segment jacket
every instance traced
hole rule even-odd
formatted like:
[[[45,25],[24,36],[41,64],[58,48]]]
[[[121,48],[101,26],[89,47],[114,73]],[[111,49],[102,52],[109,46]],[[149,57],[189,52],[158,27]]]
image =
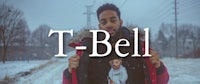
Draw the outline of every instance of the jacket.
[[[76,69],[77,79],[78,84],[106,84],[108,83],[107,79],[109,68],[110,68],[108,63],[107,65],[107,63],[109,60],[117,57],[113,49],[110,55],[109,53],[109,56],[101,58],[92,58],[88,56],[91,52],[92,50],[91,39],[93,38],[85,38],[79,43],[82,45],[88,46],[87,47],[88,49],[82,53],[81,52],[81,57],[79,66],[77,70]],[[156,69],[155,67],[150,61],[149,57],[140,57],[136,58],[136,57],[127,56],[126,58],[123,58],[123,63],[127,69],[128,75],[128,82],[127,80],[126,84],[167,84],[169,79],[169,75],[167,69],[163,63],[161,61],[161,65],[160,67]],[[129,43],[133,43],[133,33],[129,30],[126,28],[120,28],[119,32],[117,32],[117,35],[110,39],[109,42],[116,42],[116,40],[123,38],[127,39],[131,42]],[[63,73],[63,84],[72,84],[72,77],[70,73],[69,74],[68,69],[65,69]],[[139,41],[139,52],[140,54],[144,53],[144,42]],[[133,46],[131,46],[126,48],[122,48],[119,50],[123,52],[130,51],[133,53],[129,53],[132,54],[133,54],[134,50],[133,52]],[[105,46],[101,45],[98,45],[98,53],[103,53],[106,51]],[[99,33],[98,39],[101,40],[103,36],[100,34]]]

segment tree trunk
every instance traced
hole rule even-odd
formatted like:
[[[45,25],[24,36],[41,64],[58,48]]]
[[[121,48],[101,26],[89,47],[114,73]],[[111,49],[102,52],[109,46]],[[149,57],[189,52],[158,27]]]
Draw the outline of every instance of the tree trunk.
[[[195,52],[197,52],[197,48],[195,47],[199,44],[196,44],[195,40],[193,40],[193,51],[192,52],[194,57],[197,57],[197,53]]]
[[[4,64],[6,62],[6,58],[7,48],[4,44],[3,51],[3,55],[2,60]]]

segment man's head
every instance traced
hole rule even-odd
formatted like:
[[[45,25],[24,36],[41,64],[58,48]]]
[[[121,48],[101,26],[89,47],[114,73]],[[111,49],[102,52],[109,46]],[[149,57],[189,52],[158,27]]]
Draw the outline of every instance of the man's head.
[[[122,25],[122,23],[123,23],[121,19],[120,14],[119,8],[112,4],[107,3],[105,4],[104,4],[98,8],[97,13],[97,15],[99,23],[99,28],[103,30],[105,30],[112,36],[114,36],[118,30]]]

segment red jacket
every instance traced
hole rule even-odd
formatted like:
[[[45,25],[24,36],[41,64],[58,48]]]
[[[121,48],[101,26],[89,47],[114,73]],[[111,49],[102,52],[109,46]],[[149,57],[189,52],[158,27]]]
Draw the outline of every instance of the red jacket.
[[[163,63],[161,61],[161,65],[160,67],[156,69],[154,65],[151,63],[149,58],[147,57],[145,57],[145,60],[147,68],[144,68],[144,74],[147,74],[148,75],[148,79],[145,75],[145,84],[167,84],[169,79],[169,77],[167,69]],[[71,76],[70,77],[66,77],[65,72],[66,74],[67,68],[63,73],[63,84],[72,84],[72,80],[75,81],[73,80],[77,81],[77,80],[76,78],[72,78],[77,75],[73,74],[72,75],[72,76],[70,75],[72,74],[68,74],[67,76]],[[143,53],[144,53],[144,43],[141,43],[141,45]],[[82,56],[83,53],[80,51],[78,51],[77,54],[81,56]],[[80,45],[78,44],[72,44],[74,45],[69,45],[73,47]],[[68,79],[71,78],[73,79]]]
[[[167,69],[161,61],[161,67],[159,68],[162,68],[162,71],[159,72],[158,68],[157,71],[155,67],[150,61],[149,58],[145,58],[146,63],[148,68],[148,73],[150,77],[150,80],[151,84],[167,84],[169,79],[169,77]],[[68,79],[67,78],[64,74],[63,72],[63,84],[72,84],[72,80]],[[148,79],[145,80],[146,84],[148,84]],[[144,49],[143,50],[144,52]]]

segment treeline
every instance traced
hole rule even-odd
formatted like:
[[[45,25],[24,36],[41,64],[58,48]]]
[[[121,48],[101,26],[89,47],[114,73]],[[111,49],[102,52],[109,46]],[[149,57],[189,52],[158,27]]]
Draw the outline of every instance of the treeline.
[[[195,25],[187,24],[180,24],[177,28],[177,56],[176,55],[176,29],[174,25],[172,24],[163,24],[165,23],[161,24],[159,31],[155,40],[155,41],[152,42],[152,47],[153,47],[164,57],[168,56],[180,57],[190,57],[194,58],[196,57],[200,57],[200,27]]]
[[[23,16],[23,12],[22,11],[11,6],[7,5],[4,3],[0,5],[0,50],[0,55],[1,59],[0,60],[5,63],[6,60],[23,60],[42,59],[47,59],[52,57],[56,54],[58,53],[58,35],[53,35],[50,37],[48,37],[49,30],[52,29],[54,29],[45,24],[39,25],[39,27],[37,29],[32,32],[31,32],[27,23],[27,22]],[[66,45],[64,45],[64,51],[65,53],[71,50],[71,49],[67,47],[67,43],[68,43],[71,37],[69,34],[65,34],[64,37],[64,43],[66,43]]]
[[[159,28],[159,29],[158,33],[154,36],[150,35],[150,47],[157,51],[160,55],[161,59],[163,57],[169,57],[186,58],[195,58],[200,57],[200,27],[195,25],[187,24],[182,24],[178,26],[177,31],[177,57],[176,54],[176,29],[174,25],[172,24],[168,24],[162,23]],[[88,31],[91,30],[86,28],[77,32],[75,36],[73,37],[72,41],[79,41],[84,37],[90,37],[91,35],[92,34]],[[126,25],[127,28],[131,30],[134,28],[139,28],[139,36],[140,40],[144,40],[144,32],[143,28],[140,27],[136,25],[128,24],[130,25]],[[149,30],[152,31],[152,29]]]
[[[176,54],[176,29],[174,25],[175,24],[170,24],[162,23],[159,28],[159,30],[157,34],[153,36],[150,33],[150,47],[157,51],[160,55],[160,57],[169,57],[186,58],[195,58],[200,57],[200,26],[189,24],[180,24],[177,28],[177,57]],[[129,24],[125,26],[131,30],[136,27],[139,28],[139,38],[142,40],[144,40],[144,33],[143,28],[140,27],[136,25]],[[150,28],[150,31],[154,30]]]

